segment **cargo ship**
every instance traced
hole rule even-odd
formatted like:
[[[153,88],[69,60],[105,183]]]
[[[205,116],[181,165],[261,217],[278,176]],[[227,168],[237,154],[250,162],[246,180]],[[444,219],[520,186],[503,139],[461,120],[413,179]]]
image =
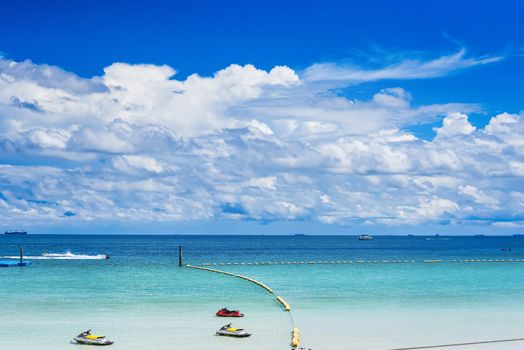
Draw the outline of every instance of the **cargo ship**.
[[[19,235],[23,235],[27,234],[27,231],[13,230],[7,230],[3,233],[6,234]]]

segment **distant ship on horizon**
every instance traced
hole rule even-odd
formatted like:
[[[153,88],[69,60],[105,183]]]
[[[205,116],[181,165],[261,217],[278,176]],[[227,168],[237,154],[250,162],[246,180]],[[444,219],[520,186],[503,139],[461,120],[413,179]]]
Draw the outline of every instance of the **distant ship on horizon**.
[[[5,234],[22,235],[26,235],[27,233],[27,231],[15,230],[7,230],[3,233]]]
[[[358,238],[358,240],[373,240],[373,237],[371,235],[367,234],[361,234]]]

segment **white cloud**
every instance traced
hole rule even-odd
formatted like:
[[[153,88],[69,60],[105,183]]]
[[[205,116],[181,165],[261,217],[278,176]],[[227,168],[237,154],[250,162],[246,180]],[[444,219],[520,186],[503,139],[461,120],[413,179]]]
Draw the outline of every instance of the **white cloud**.
[[[382,106],[389,107],[405,108],[409,107],[409,104],[411,99],[411,95],[402,88],[397,87],[395,88],[389,88],[383,89],[378,93],[373,96],[373,100],[378,104]]]
[[[350,100],[332,91],[333,84],[322,85],[311,80],[328,79],[342,80],[347,84],[384,79],[412,79],[445,75],[455,70],[494,61],[499,58],[468,58],[462,52],[430,61],[408,60],[372,71],[334,65],[310,67],[300,76],[290,68],[280,66],[267,71],[248,65],[231,65],[208,77],[194,75],[178,80],[174,69],[169,66],[114,64],[106,68],[102,76],[85,79],[55,67],[0,59],[0,154],[5,164],[0,165],[0,214],[8,224],[17,222],[108,221],[164,221],[234,219],[239,220],[315,220],[326,223],[415,224],[445,221],[491,220],[495,216],[501,223],[513,220],[524,208],[524,190],[521,185],[524,172],[524,121],[521,115],[504,113],[493,117],[486,127],[477,129],[468,121],[468,113],[479,110],[479,106],[457,103],[411,106],[411,93],[398,86],[381,88],[368,100]],[[410,125],[441,121],[434,140],[424,140],[409,132]],[[64,217],[66,210],[77,215]]]
[[[434,128],[438,136],[445,137],[451,137],[459,135],[466,135],[470,134],[477,129],[469,123],[467,115],[460,113],[453,113],[446,116],[443,121],[443,126],[439,128]]]
[[[497,227],[515,229],[522,230],[524,227],[524,222],[520,221],[503,221],[501,222],[494,222],[493,225]]]
[[[125,172],[130,172],[130,168],[148,171],[149,172],[158,174],[164,172],[164,167],[155,159],[151,157],[146,156],[134,155],[125,155],[113,159],[113,165],[119,170]]]
[[[22,134],[27,137],[28,141],[32,144],[43,149],[50,148],[64,149],[66,147],[68,138],[66,131],[65,135],[59,131],[52,130],[34,129],[31,130],[26,132]]]
[[[459,205],[451,200],[437,197],[438,196],[434,196],[428,199],[424,198],[418,207],[410,208],[414,210],[424,218],[435,219],[441,218],[443,214],[452,214],[458,210],[459,210]]]
[[[320,199],[323,204],[328,204],[332,203],[330,197],[328,195],[324,194],[320,196]]]
[[[491,119],[489,123],[486,127],[485,132],[490,135],[503,134],[512,133],[514,126],[518,126],[519,118],[517,115],[512,115],[507,113],[503,113],[498,115]]]
[[[47,89],[61,90],[67,93],[78,94],[91,93],[95,91],[103,92],[107,89],[102,83],[98,77],[91,79],[84,79],[57,67],[44,64],[37,65],[28,60],[22,62],[18,62],[6,59],[0,56],[0,85],[5,84],[15,85],[32,82],[37,85]]]
[[[497,199],[489,196],[474,186],[471,185],[459,186],[459,193],[472,197],[475,202],[479,204],[484,205],[491,207],[497,208],[499,203]]]
[[[277,180],[275,176],[274,176],[269,177],[257,178],[252,178],[244,183],[248,186],[254,187],[271,190],[275,190],[277,187]]]
[[[347,65],[343,65],[335,63],[325,63],[315,64],[307,68],[302,74],[305,80],[310,81],[343,81],[357,83],[389,79],[415,79],[439,77],[460,69],[496,62],[504,58],[500,56],[477,57],[469,58],[465,57],[467,51],[463,48],[454,54],[442,56],[436,59],[425,61],[411,59],[407,59],[382,68],[371,70],[364,69],[357,66]]]

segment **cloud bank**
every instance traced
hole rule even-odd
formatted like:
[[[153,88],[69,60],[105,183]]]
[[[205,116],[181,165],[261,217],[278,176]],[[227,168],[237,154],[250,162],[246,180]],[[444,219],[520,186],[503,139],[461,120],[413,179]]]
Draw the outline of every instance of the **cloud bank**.
[[[350,100],[332,90],[342,82],[348,86],[369,81],[431,78],[446,75],[454,71],[497,61],[499,57],[467,58],[463,49],[457,53],[427,61],[406,60],[373,71],[331,63],[313,65],[300,73],[281,65],[267,71],[248,65],[231,65],[206,78],[196,74],[177,80],[175,70],[169,66],[117,63],[105,68],[103,75],[85,79],[56,67],[0,58],[0,213],[6,225],[94,221],[147,222],[151,221],[232,220],[268,221],[295,220],[345,225],[349,223],[402,225],[470,223],[495,226],[522,225],[524,206],[524,122],[521,115],[504,113],[493,116],[485,127],[477,128],[468,121],[468,114],[481,110],[477,105],[454,103],[412,106],[411,93],[398,86],[383,87],[368,100]],[[410,126],[439,121],[433,140],[421,139],[408,131]]]

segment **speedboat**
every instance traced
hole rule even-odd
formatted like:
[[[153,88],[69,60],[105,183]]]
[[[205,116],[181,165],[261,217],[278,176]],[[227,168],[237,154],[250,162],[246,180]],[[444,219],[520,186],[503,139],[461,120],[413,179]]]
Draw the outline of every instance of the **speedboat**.
[[[229,310],[226,308],[222,308],[216,312],[216,316],[223,317],[244,317],[244,314],[241,313],[237,310]]]
[[[86,330],[88,331],[83,332],[74,338],[72,339],[76,342],[81,344],[90,345],[95,345],[99,346],[110,345],[114,343],[113,341],[108,340],[105,336],[95,335],[91,334],[91,330]]]
[[[231,324],[227,324],[219,329],[220,330],[216,331],[216,335],[224,336],[239,337],[248,337],[252,334],[246,332],[243,328],[235,328],[231,327]]]
[[[360,235],[358,239],[361,240],[373,240],[373,237],[367,234],[363,234],[361,235]]]

